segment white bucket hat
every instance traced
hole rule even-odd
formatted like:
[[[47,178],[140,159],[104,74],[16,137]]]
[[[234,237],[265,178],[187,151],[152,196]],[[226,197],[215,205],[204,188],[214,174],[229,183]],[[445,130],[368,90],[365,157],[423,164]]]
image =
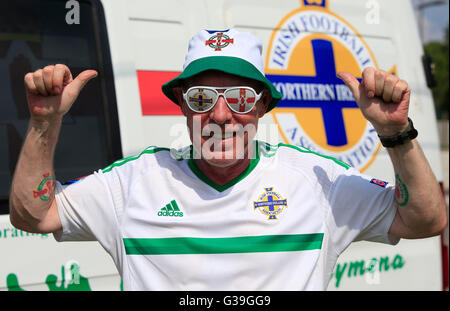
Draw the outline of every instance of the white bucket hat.
[[[263,83],[272,96],[272,100],[267,110],[268,111],[274,108],[282,97],[282,95],[265,76],[263,67],[262,48],[262,44],[260,40],[249,32],[241,32],[233,28],[228,30],[220,31],[203,30],[198,33],[190,40],[188,50],[183,67],[183,72],[178,76],[162,86],[162,90],[165,95],[176,104],[179,104],[173,92],[173,87],[179,85],[182,80],[193,76],[207,70],[218,70],[227,73],[259,81]]]

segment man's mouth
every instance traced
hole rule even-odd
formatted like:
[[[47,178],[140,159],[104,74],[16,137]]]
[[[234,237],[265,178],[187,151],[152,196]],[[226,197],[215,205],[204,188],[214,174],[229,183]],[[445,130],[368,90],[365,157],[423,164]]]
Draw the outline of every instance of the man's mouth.
[[[217,132],[212,132],[208,135],[204,135],[207,137],[224,140],[227,139],[232,138],[236,136],[236,132],[226,132],[224,133],[220,132],[216,133]]]

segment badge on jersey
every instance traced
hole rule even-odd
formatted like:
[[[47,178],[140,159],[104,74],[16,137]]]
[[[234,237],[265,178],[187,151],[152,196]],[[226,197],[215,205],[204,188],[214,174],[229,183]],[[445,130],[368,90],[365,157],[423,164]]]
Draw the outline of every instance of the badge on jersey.
[[[75,179],[63,182],[62,185],[68,185],[73,184],[82,180],[88,176],[89,175],[81,177]]]
[[[302,7],[288,13],[273,30],[268,46],[265,64],[266,76],[283,95],[283,97],[277,107],[270,112],[274,120],[279,126],[281,138],[288,144],[302,146],[319,153],[333,157],[348,164],[362,172],[372,164],[381,147],[377,134],[371,124],[363,116],[351,92],[344,82],[336,76],[337,72],[344,71],[352,73],[361,81],[362,71],[367,67],[379,68],[374,54],[357,29],[329,9],[331,0],[301,0]],[[395,73],[395,66],[392,63],[390,73]],[[339,5],[336,1],[332,4]]]
[[[373,178],[373,179],[370,180],[370,183],[372,183],[381,187],[385,188],[388,183],[388,182],[381,180]]]
[[[274,220],[278,219],[277,216],[283,212],[284,208],[287,208],[287,199],[283,199],[281,195],[274,191],[272,187],[270,188],[265,188],[265,192],[258,197],[258,201],[253,201],[254,210],[258,209],[264,215],[268,216],[268,220]]]

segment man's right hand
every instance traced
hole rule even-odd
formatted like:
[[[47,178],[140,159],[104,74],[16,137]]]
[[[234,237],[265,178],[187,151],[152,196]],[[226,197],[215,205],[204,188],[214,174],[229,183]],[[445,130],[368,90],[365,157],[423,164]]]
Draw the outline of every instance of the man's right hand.
[[[84,86],[89,80],[97,76],[97,71],[93,70],[86,70],[81,72],[74,80],[69,68],[65,65],[61,64],[47,66],[32,73],[27,73],[24,79],[28,104],[32,120],[39,121],[50,121],[56,119],[60,119],[68,112]]]
[[[54,197],[54,185],[55,177],[53,161],[54,154],[63,116],[68,112],[84,86],[88,81],[97,75],[96,70],[85,70],[74,79],[68,67],[61,64],[57,64],[40,69],[32,73],[27,73],[24,79],[27,99],[31,116],[30,125],[19,155],[12,182],[9,201],[10,207],[10,221],[15,227],[28,232],[48,233],[60,231],[62,227]],[[50,184],[46,183],[47,187],[45,197],[36,196],[36,191],[44,179],[49,177]]]

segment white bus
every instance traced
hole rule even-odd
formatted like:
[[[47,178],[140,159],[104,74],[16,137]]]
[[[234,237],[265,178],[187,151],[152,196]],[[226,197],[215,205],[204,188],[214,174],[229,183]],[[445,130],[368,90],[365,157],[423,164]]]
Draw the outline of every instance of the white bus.
[[[408,81],[412,89],[410,116],[419,132],[418,139],[438,180],[442,181],[439,139],[432,96],[428,85],[429,67],[424,65],[422,47],[411,3],[406,0],[285,0],[281,1],[263,0],[154,0],[69,0],[16,0],[3,3],[0,12],[0,157],[0,290],[121,290],[121,280],[112,260],[97,242],[75,242],[57,243],[51,234],[31,234],[14,228],[9,221],[8,199],[12,175],[27,128],[29,116],[23,83],[24,74],[55,63],[67,64],[74,76],[86,69],[96,69],[100,75],[88,83],[68,114],[64,118],[55,158],[56,178],[62,182],[85,176],[121,158],[136,154],[150,145],[176,148],[190,144],[181,111],[162,94],[161,85],[180,73],[190,38],[201,29],[227,29],[232,27],[253,33],[263,41],[266,75],[284,95],[280,105],[262,119],[258,137],[271,143],[281,142],[304,146],[318,152],[338,158],[367,174],[394,183],[392,165],[370,124],[362,117],[349,91],[336,76],[337,71],[348,71],[360,77],[363,68],[371,66],[389,71]],[[328,290],[442,290],[443,270],[441,236],[417,240],[402,240],[395,247],[365,241],[354,243],[339,257]],[[327,131],[330,122],[339,122],[343,131]]]

